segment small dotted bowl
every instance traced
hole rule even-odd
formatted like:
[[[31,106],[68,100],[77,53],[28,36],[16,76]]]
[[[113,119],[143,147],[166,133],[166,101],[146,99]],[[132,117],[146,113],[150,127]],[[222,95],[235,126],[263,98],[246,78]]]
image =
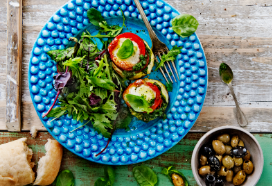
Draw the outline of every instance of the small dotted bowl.
[[[195,147],[192,155],[191,164],[192,171],[195,179],[200,186],[206,186],[204,178],[201,177],[198,172],[199,166],[199,156],[200,156],[199,152],[201,147],[205,144],[212,141],[214,139],[220,134],[224,134],[226,133],[232,135],[230,136],[237,135],[238,135],[240,139],[242,139],[245,145],[245,146],[249,151],[251,155],[251,161],[253,162],[254,166],[254,170],[252,174],[251,175],[247,175],[247,177],[245,181],[242,185],[243,186],[253,186],[257,184],[259,179],[260,179],[263,169],[264,162],[262,149],[261,148],[258,142],[254,136],[250,133],[244,129],[240,127],[228,126],[224,126],[213,129],[205,134],[198,142]],[[231,183],[227,183],[226,181],[225,186],[233,186],[233,184]]]

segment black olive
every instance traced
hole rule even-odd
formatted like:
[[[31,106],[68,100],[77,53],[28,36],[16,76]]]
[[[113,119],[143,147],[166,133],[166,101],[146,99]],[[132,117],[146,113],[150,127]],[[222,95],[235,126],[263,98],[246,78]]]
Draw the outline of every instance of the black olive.
[[[218,177],[217,179],[216,177],[215,184],[214,186],[224,186],[225,184],[224,183],[224,179],[223,181],[222,177]]]
[[[206,186],[213,186],[215,182],[216,179],[214,175],[208,174],[205,179]]]
[[[235,157],[237,158],[241,158],[244,157],[247,153],[247,149],[246,148],[241,146],[238,146],[236,147],[231,150],[231,154]]]
[[[212,155],[213,156],[209,156],[208,159],[208,164],[210,165],[211,169],[212,170],[219,171],[221,167],[220,165],[220,161],[219,160],[216,156]]]
[[[212,149],[212,144],[205,144],[201,147],[200,152],[201,154],[207,157],[208,157],[215,154],[213,148]]]

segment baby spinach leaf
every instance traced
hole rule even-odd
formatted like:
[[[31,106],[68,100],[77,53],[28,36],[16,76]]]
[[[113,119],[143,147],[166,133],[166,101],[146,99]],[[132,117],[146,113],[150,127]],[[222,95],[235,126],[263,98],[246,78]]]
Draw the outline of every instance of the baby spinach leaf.
[[[105,20],[102,16],[100,12],[94,8],[90,8],[87,12],[87,16],[89,20],[93,25],[98,26],[99,26],[99,22],[105,21]]]
[[[170,22],[172,23],[172,27],[173,31],[182,37],[187,37],[193,34],[197,29],[199,24],[197,20],[191,15],[187,14],[182,14],[177,16]]]
[[[174,173],[179,175],[183,180],[185,185],[183,186],[189,186],[189,183],[185,176],[179,171],[174,169],[173,166],[171,166],[167,168],[162,168],[164,169],[160,172],[163,174],[167,176],[169,180],[173,183],[172,180],[172,174],[174,174]]]
[[[153,170],[146,166],[142,164],[142,165],[134,167],[133,170],[133,174],[136,180],[140,186],[154,186],[157,182],[157,176]]]
[[[130,39],[126,39],[121,46],[117,53],[117,56],[121,59],[126,59],[130,57],[133,53],[134,51],[134,47],[133,43]]]
[[[161,57],[161,61],[160,62],[157,66],[155,70],[155,71],[159,69],[159,68],[163,66],[166,61],[175,61],[177,55],[180,54],[182,47],[179,47],[175,46],[166,54],[165,54]]]
[[[58,176],[56,182],[56,186],[74,186],[75,182],[74,184],[75,180],[73,174],[70,170],[63,170]]]
[[[115,180],[115,173],[114,169],[110,166],[105,166],[104,169],[104,174],[105,176],[101,178],[98,178],[95,183],[94,186],[112,186]]]
[[[148,103],[143,97],[131,94],[127,94],[126,97],[127,100],[132,108],[137,112],[145,112],[149,113],[153,111],[150,107]]]

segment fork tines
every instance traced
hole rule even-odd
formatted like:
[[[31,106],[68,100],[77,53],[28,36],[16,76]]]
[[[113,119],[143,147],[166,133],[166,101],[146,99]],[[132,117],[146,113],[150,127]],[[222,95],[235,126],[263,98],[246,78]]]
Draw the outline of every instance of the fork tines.
[[[176,78],[174,74],[170,64],[169,61],[167,61],[164,63],[164,69],[163,71],[162,67],[159,68],[165,79],[168,84],[169,82],[164,72],[165,69],[165,71],[167,74],[172,84],[173,82],[173,81],[171,77],[171,76],[173,77],[175,82],[177,82]],[[155,59],[157,63],[161,62],[157,59],[159,58],[161,61],[161,58],[163,54],[164,56],[165,52],[162,52],[162,55],[159,52],[157,55],[156,57],[155,55]],[[171,60],[172,65],[176,74],[178,81],[179,79],[179,75],[175,66],[175,63]],[[168,67],[169,68],[167,69],[167,68],[165,64],[167,64]],[[170,74],[168,70],[170,70]]]

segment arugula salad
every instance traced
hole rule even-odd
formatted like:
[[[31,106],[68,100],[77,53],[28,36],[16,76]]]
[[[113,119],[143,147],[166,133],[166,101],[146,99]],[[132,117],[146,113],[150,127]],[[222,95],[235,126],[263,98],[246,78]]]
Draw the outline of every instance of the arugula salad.
[[[79,38],[74,37],[68,38],[75,46],[64,49],[52,50],[47,53],[57,64],[57,75],[54,76],[54,87],[57,92],[54,102],[48,111],[42,116],[54,118],[51,121],[59,118],[67,114],[77,121],[85,122],[81,127],[90,123],[97,132],[110,139],[114,131],[119,128],[128,129],[128,126],[131,121],[131,113],[137,117],[147,122],[158,117],[165,117],[165,112],[168,102],[168,94],[167,90],[171,91],[172,86],[163,84],[154,80],[144,80],[141,84],[135,85],[135,89],[127,89],[125,96],[123,94],[127,87],[126,80],[138,79],[148,74],[150,74],[154,65],[154,56],[150,47],[145,41],[135,34],[129,33],[125,33],[121,34],[125,26],[125,18],[121,9],[123,16],[123,22],[122,26],[116,25],[109,25],[98,10],[92,8],[87,11],[87,15],[91,24],[95,25],[99,31],[97,35],[91,35],[86,29]],[[183,37],[191,35],[197,28],[198,24],[196,20],[188,20],[194,18],[186,16],[180,16],[172,20],[173,30],[178,34]],[[175,58],[180,52],[181,47],[174,46],[167,54],[162,56],[162,61],[157,66],[156,71],[166,60],[175,60]],[[95,39],[94,38],[98,39],[103,43],[103,47],[99,49]],[[123,96],[127,105],[121,104]],[[143,86],[137,92],[139,85]],[[58,107],[54,107],[57,102]],[[186,23],[184,28],[182,24]],[[147,91],[142,94],[141,91]],[[190,23],[194,23],[193,27]],[[73,131],[78,129],[76,127]]]

